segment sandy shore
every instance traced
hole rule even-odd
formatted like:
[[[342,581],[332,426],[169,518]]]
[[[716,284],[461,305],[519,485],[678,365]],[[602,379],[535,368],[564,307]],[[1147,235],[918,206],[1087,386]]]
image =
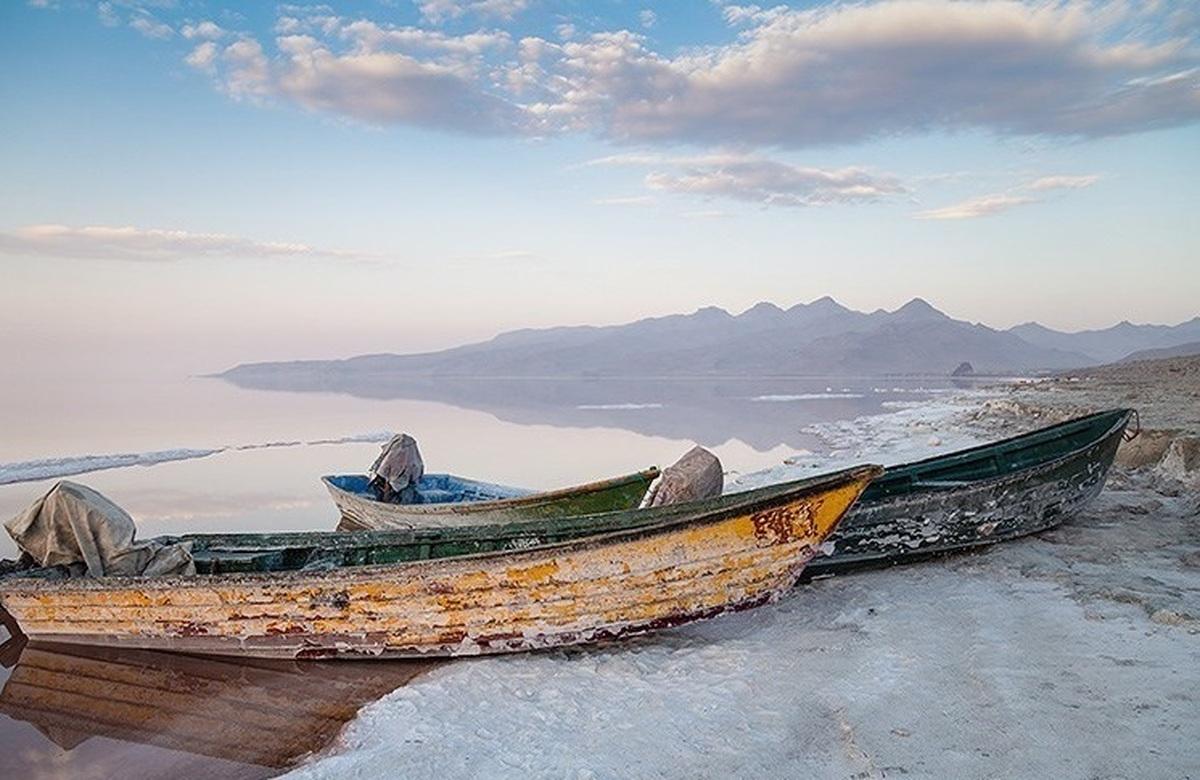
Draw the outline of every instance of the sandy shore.
[[[719,777],[800,776],[840,778],[937,777],[1196,778],[1200,752],[1200,500],[1186,451],[1197,432],[1195,364],[1185,363],[1179,373],[1160,365],[1138,365],[1032,384],[1004,385],[815,430],[840,447],[832,458],[801,455],[765,476],[747,474],[744,485],[874,454],[889,462],[1008,435],[1091,409],[1134,405],[1147,431],[1125,450],[1102,496],[1058,529],[974,554],[814,582],[774,606],[613,646],[452,663],[365,708],[330,750],[296,773],[302,777],[372,776],[394,772],[452,777]]]

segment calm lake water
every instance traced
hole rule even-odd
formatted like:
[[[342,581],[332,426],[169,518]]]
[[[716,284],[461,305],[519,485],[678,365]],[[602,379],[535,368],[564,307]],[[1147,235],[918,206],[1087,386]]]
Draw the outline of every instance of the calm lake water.
[[[38,467],[65,471],[82,457],[153,453],[176,450],[219,450],[212,454],[150,465],[105,469],[68,477],[100,489],[135,516],[141,537],[196,531],[333,529],[338,517],[318,478],[323,473],[364,471],[380,448],[371,441],[338,441],[384,431],[408,431],[418,439],[428,472],[445,471],[531,488],[551,488],[624,473],[653,464],[668,465],[696,442],[716,451],[728,470],[744,473],[776,465],[798,450],[820,451],[822,444],[805,426],[886,411],[889,403],[918,400],[951,387],[948,380],[849,379],[693,380],[476,380],[371,382],[292,391],[241,387],[212,378],[165,377],[129,381],[63,383],[45,388],[7,387],[0,398],[0,480],[12,480],[29,471],[31,461],[55,459]],[[359,707],[426,671],[426,664],[251,664],[148,653],[26,647],[14,668],[0,672],[0,777],[268,776],[328,742]],[[0,517],[10,518],[48,490],[58,477],[0,485]],[[0,542],[0,557],[12,557],[16,549],[6,535]]]

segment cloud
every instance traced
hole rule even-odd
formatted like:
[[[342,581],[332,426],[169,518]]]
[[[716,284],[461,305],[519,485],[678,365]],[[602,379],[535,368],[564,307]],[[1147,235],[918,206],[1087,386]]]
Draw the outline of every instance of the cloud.
[[[212,71],[218,55],[219,51],[217,44],[211,41],[205,41],[194,48],[184,59],[185,63],[194,68],[199,70]]]
[[[276,54],[270,55],[254,38],[241,38],[216,52],[210,48],[196,48],[184,59],[191,66],[214,75],[222,89],[236,98],[284,100],[304,108],[379,124],[400,123],[477,133],[517,133],[528,123],[522,108],[482,87],[488,57],[513,48],[512,39],[503,31],[478,31],[458,36],[421,28],[378,24],[367,20],[348,20],[322,12],[304,14],[292,7],[276,28],[292,31],[275,39]]]
[[[162,40],[172,37],[175,34],[173,28],[166,24],[159,21],[148,15],[138,15],[130,21],[129,26],[137,31],[145,37]]]
[[[488,18],[510,19],[530,6],[530,0],[417,0],[418,9],[425,20],[436,24],[470,15]]]
[[[936,220],[959,220],[994,215],[1018,206],[1035,202],[1035,199],[1025,196],[1006,194],[993,194],[970,199],[946,207],[919,212],[913,216],[919,219]]]
[[[979,196],[945,207],[915,213],[915,218],[940,220],[965,219],[993,215],[1015,207],[1041,201],[1027,193],[1037,193],[1058,190],[1076,190],[1090,187],[1102,178],[1099,174],[1091,175],[1056,175],[1044,176],[1027,183],[1012,188],[1007,192]]]
[[[801,8],[719,5],[726,20],[738,27],[730,43],[657,51],[645,35],[622,29],[584,35],[568,23],[560,25],[553,40],[530,36],[515,43],[506,31],[479,29],[463,35],[339,16],[327,7],[280,6],[274,40],[241,39],[201,69],[215,67],[219,85],[232,95],[267,98],[377,124],[399,124],[529,136],[580,133],[621,142],[792,148],[851,143],[895,135],[982,130],[1004,135],[1044,135],[1072,138],[1106,136],[1190,123],[1200,119],[1200,51],[1195,24],[1182,24],[1160,4],[1099,0],[879,0]],[[418,4],[426,19],[507,18],[527,8],[531,0],[424,0]]]
[[[825,169],[799,166],[784,162],[738,153],[728,153],[688,156],[673,156],[643,153],[627,153],[587,161],[584,166],[619,165],[658,168],[646,173],[645,184],[652,190],[706,197],[720,197],[763,205],[797,207],[872,202],[908,192],[896,177],[856,167]]]
[[[97,15],[102,25],[110,27],[114,27],[120,24],[120,20],[111,2],[99,2],[97,5]]]
[[[1036,191],[1042,191],[1058,189],[1080,189],[1092,186],[1102,178],[1098,175],[1081,175],[1077,176],[1063,175],[1044,176],[1027,185],[1028,189]]]
[[[184,38],[190,40],[196,39],[205,40],[216,40],[221,38],[228,32],[212,21],[205,20],[197,23],[184,25],[180,31]]]
[[[592,131],[619,140],[749,144],[793,147],[858,141],[893,134],[980,128],[1000,133],[1100,136],[1190,122],[1200,117],[1200,77],[1185,75],[1198,59],[1194,38],[1172,34],[1166,21],[1124,3],[896,0],[885,2],[828,5],[810,10],[726,10],[726,15],[752,24],[733,43],[666,56],[651,49],[643,37],[626,31],[603,33],[563,44],[551,70],[558,78],[539,110],[547,125]]]
[[[216,233],[196,233],[188,231],[106,226],[74,227],[52,224],[26,226],[0,234],[0,253],[10,255],[49,256],[53,257],[150,261],[168,261],[199,257],[222,256],[245,258],[291,257],[366,257],[366,254],[320,249],[299,243],[267,242]]]
[[[642,27],[648,29],[654,27],[657,21],[657,15],[653,10],[647,9],[643,9],[638,16],[639,22]]]

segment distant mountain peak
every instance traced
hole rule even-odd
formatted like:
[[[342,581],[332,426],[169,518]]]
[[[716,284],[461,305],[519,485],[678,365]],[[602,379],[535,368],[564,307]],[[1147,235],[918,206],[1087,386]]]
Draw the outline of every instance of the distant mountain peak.
[[[739,317],[750,317],[776,315],[783,313],[782,309],[774,303],[765,301],[761,301],[740,314]]]
[[[807,303],[798,303],[786,310],[791,313],[818,313],[816,314],[849,312],[850,310],[843,306],[830,296],[826,295]]]
[[[901,317],[905,319],[927,318],[950,319],[947,315],[934,307],[921,297],[915,297],[893,312],[892,315]]]
[[[693,314],[695,317],[707,319],[725,319],[733,317],[730,313],[724,309],[716,306],[705,306],[697,309]]]

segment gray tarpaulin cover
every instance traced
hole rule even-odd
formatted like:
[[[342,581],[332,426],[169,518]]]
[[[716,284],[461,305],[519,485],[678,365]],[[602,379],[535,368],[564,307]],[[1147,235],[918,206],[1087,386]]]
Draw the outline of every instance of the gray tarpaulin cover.
[[[671,466],[664,469],[661,475],[651,483],[641,503],[641,508],[655,507],[704,499],[720,495],[723,490],[723,470],[719,460],[714,454],[699,446],[695,446]]]
[[[407,503],[416,499],[416,486],[424,474],[424,465],[415,439],[407,434],[394,435],[384,447],[369,471],[369,476],[372,482],[381,481],[387,487],[383,491],[382,499],[392,501],[399,497],[399,503]]]
[[[60,481],[51,490],[22,513],[8,521],[4,526],[22,551],[30,555],[41,566],[66,566],[75,574],[85,573],[92,576],[196,574],[189,543],[166,544],[151,540],[135,542],[135,523],[128,513],[100,493],[86,486],[68,481]]]

